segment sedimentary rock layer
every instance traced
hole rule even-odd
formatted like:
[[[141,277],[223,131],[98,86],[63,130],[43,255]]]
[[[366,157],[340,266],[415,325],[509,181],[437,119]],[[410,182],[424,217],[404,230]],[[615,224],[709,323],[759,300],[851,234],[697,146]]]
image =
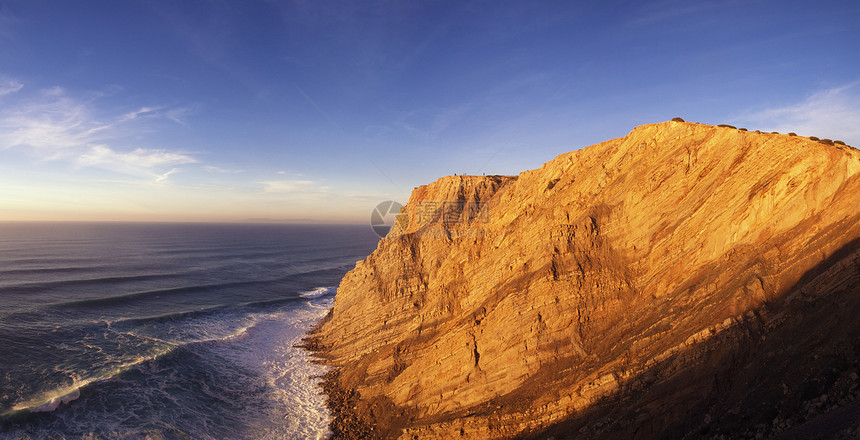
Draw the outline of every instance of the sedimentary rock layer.
[[[332,311],[312,336],[319,355],[337,369],[327,386],[349,396],[348,418],[382,438],[505,438],[539,436],[632,437],[779,434],[811,420],[830,407],[844,406],[855,397],[860,341],[860,152],[846,146],[825,144],[797,136],[756,133],[683,121],[639,126],[626,136],[561,155],[538,169],[511,176],[452,176],[415,189],[391,233],[341,281]]]

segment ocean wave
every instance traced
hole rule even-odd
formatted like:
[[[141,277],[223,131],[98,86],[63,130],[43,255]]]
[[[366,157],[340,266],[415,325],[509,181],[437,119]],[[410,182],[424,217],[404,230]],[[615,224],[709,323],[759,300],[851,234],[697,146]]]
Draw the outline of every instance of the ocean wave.
[[[118,325],[131,327],[157,323],[172,323],[210,316],[232,310],[238,306],[230,304],[220,304],[217,305],[190,310],[147,316],[98,321],[105,322],[111,325]],[[285,301],[295,301],[295,299],[288,299]]]
[[[0,414],[3,418],[23,413],[30,413],[53,412],[63,404],[67,404],[80,398],[82,390],[90,386],[116,378],[130,370],[147,362],[154,361],[182,349],[186,349],[197,344],[225,343],[239,341],[246,337],[252,326],[242,327],[223,335],[206,337],[181,343],[172,343],[168,341],[159,339],[158,341],[164,343],[164,347],[149,355],[137,357],[131,360],[120,363],[113,368],[105,372],[75,381],[70,385],[60,387],[39,393],[15,404],[8,410]],[[135,333],[136,338],[142,336]]]
[[[7,265],[13,265],[17,266],[28,265],[51,266],[76,265],[89,263],[94,266],[104,262],[96,256],[79,256],[57,257],[36,257],[26,256],[22,256],[16,252],[0,258],[0,263]]]
[[[64,267],[59,267],[27,268],[0,269],[0,275],[39,275],[50,274],[69,273],[90,272],[101,268],[102,267],[90,266],[72,266]]]
[[[111,324],[124,325],[142,325],[156,323],[172,323],[224,313],[234,312],[243,309],[256,309],[273,306],[283,306],[312,299],[320,298],[334,293],[335,288],[331,287],[321,287],[307,292],[303,291],[298,293],[299,296],[294,296],[254,301],[249,301],[237,304],[223,304],[192,310],[149,316],[119,319],[110,322]]]
[[[285,280],[283,278],[276,278],[276,279],[245,281],[240,281],[192,285],[159,289],[147,290],[106,297],[68,301],[51,304],[45,307],[64,309],[71,307],[86,307],[108,305],[114,305],[146,299],[153,298],[158,298],[165,295],[171,296],[176,295],[191,294],[205,292],[222,289],[246,288],[274,283]]]
[[[30,409],[30,412],[51,412],[58,408],[60,404],[67,404],[72,401],[77,400],[80,396],[80,388],[74,388],[69,393],[61,395],[52,399],[48,402],[40,406]],[[13,406],[13,410],[20,409]]]
[[[107,318],[99,312],[100,309],[91,306],[111,306],[122,305],[135,299],[133,298],[117,297],[94,300],[79,300],[37,307],[29,310],[9,313],[0,312],[3,327],[8,331],[24,331],[31,332],[38,329],[49,331],[55,328],[53,324],[46,324],[54,321],[46,319],[46,315],[64,319],[64,328],[76,322],[77,326],[104,323],[127,327],[142,326],[156,324],[180,323],[226,313],[233,313],[243,310],[248,313],[257,312],[270,307],[279,307],[333,296],[336,290],[334,287],[319,287],[309,290],[300,290],[294,293],[288,292],[282,293],[286,296],[233,303],[226,303],[200,306],[189,309],[148,315],[116,318]],[[69,316],[77,310],[88,312],[89,318],[84,318],[87,315]],[[139,308],[133,312],[144,314],[146,309]],[[153,292],[144,292],[143,297],[157,294]]]
[[[280,277],[260,280],[240,281],[229,281],[217,283],[201,284],[140,291],[105,297],[67,301],[49,304],[42,307],[66,311],[71,307],[76,308],[90,308],[94,306],[113,306],[165,296],[174,297],[178,295],[185,295],[201,293],[211,293],[217,290],[230,290],[269,287],[273,290],[279,285],[300,285],[304,283],[310,283],[321,277],[329,277],[334,274],[339,275],[343,270],[339,268],[323,268]]]
[[[53,412],[62,404],[67,404],[80,398],[81,390],[93,384],[114,378],[133,367],[150,360],[156,359],[171,352],[173,348],[168,348],[152,356],[142,356],[130,361],[125,362],[106,372],[74,381],[72,384],[41,392],[15,404],[7,411],[0,413],[0,417],[8,417],[25,413]]]
[[[162,280],[186,277],[188,273],[169,273],[165,274],[153,274],[139,275],[113,276],[94,278],[83,278],[64,280],[32,282],[17,283],[0,286],[4,294],[16,294],[39,293],[49,290],[67,288],[78,288],[82,286],[95,285],[101,285],[131,283],[154,280]]]
[[[325,296],[333,295],[337,289],[333,287],[318,287],[309,291],[305,291],[299,292],[299,295],[304,298],[317,298]]]

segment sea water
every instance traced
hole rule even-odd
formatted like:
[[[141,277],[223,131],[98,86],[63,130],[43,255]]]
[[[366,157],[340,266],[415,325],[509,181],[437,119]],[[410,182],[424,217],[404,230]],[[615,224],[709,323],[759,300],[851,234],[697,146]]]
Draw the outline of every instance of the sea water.
[[[248,224],[0,223],[0,439],[314,439],[327,437],[329,417],[317,383],[325,368],[310,363],[306,353],[294,347],[306,331],[329,310],[339,279],[374,248],[378,239],[369,226],[280,225]]]

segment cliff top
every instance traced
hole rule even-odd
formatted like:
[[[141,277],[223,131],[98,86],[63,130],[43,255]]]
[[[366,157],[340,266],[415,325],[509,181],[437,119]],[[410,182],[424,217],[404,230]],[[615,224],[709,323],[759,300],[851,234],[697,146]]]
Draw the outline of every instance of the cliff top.
[[[711,125],[674,120],[637,126],[624,137],[613,139],[559,155],[538,169],[523,171],[518,176],[495,175],[460,175],[444,176],[429,184],[414,188],[404,212],[388,237],[419,231],[433,225],[448,228],[465,227],[485,218],[488,205],[504,202],[502,195],[504,187],[525,197],[526,203],[544,206],[550,202],[551,191],[567,175],[580,175],[596,193],[614,180],[621,179],[641,185],[643,180],[654,180],[656,176],[651,175],[654,170],[677,170],[682,165],[685,179],[707,178],[704,174],[697,177],[686,175],[699,162],[715,163],[727,157],[735,157],[734,161],[724,165],[733,167],[748,159],[776,162],[790,169],[795,162],[812,158],[847,156],[860,161],[860,152],[840,141],[798,136],[793,133],[785,134],[751,131],[726,125]],[[848,164],[849,174],[859,170],[858,166]],[[586,171],[599,166],[599,172]],[[508,212],[516,212],[515,207],[511,206]],[[763,165],[750,162],[751,167]],[[520,180],[516,186],[509,185]],[[512,194],[507,195],[519,199]]]

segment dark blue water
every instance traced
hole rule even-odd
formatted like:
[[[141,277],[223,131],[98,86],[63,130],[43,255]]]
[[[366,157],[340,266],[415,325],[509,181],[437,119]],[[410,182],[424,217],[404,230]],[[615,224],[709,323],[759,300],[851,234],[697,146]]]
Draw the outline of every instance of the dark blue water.
[[[207,439],[322,438],[327,435],[328,416],[312,376],[322,374],[322,367],[309,364],[305,353],[293,347],[305,331],[328,311],[339,279],[374,248],[378,239],[369,226],[158,224],[9,224],[0,224],[0,438],[89,438],[184,438]]]

